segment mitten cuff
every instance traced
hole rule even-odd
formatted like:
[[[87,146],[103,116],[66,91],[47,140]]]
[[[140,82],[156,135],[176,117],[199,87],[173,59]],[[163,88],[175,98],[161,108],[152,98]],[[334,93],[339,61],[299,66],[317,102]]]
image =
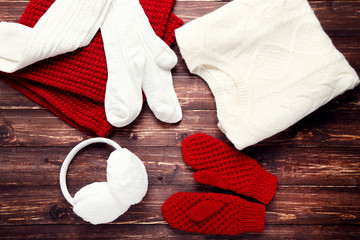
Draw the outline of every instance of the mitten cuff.
[[[244,201],[243,206],[244,207],[242,223],[244,227],[244,232],[261,232],[264,230],[265,220],[265,205],[246,201]]]
[[[249,184],[247,188],[243,194],[254,198],[265,204],[269,203],[273,197],[276,191],[277,185],[278,180],[277,177],[263,169],[261,166],[257,166],[254,171],[255,171],[255,173]]]

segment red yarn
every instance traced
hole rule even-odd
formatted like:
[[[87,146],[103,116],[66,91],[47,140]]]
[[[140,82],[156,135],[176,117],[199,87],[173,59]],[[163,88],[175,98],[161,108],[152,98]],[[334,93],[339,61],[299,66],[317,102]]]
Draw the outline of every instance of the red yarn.
[[[233,191],[237,193],[252,197],[265,204],[269,203],[276,192],[277,182],[277,178],[263,169],[255,160],[223,142],[205,134],[200,133],[189,136],[182,143],[182,151],[184,159],[192,168],[199,171],[194,174],[195,180],[200,183],[215,186]]]
[[[174,13],[170,13],[170,16],[166,26],[163,38],[165,42],[169,45],[171,45],[174,41],[175,43],[175,30],[183,25],[183,21],[177,17]]]
[[[215,214],[217,212],[222,208],[224,207],[224,203],[223,203],[219,201],[209,200],[205,200],[205,201],[200,203],[193,208],[192,209],[190,215],[190,219],[195,220],[193,221],[199,222],[204,220]]]
[[[264,228],[265,218],[265,206],[261,204],[249,202],[236,196],[214,193],[188,193],[180,192],[171,196],[162,206],[162,214],[171,227],[183,231],[200,233],[226,235],[237,235],[246,232],[262,232]]]
[[[105,112],[103,104],[104,100],[107,77],[107,72],[106,61],[101,33],[99,31],[88,46],[69,53],[41,61],[10,75],[12,79],[4,79],[4,81],[33,100],[46,107],[55,114],[74,126],[89,133],[95,134],[101,136],[107,136],[112,131],[112,127],[106,120]],[[164,40],[169,46],[175,40],[174,35],[174,29],[182,25],[182,20],[170,13],[174,4],[174,0],[141,0],[140,2],[143,7],[156,34]],[[55,0],[31,0],[27,7],[19,22],[32,28],[40,18],[47,10]],[[17,77],[15,81],[13,77]]]
[[[110,134],[112,130],[111,125],[107,122],[104,110],[103,104],[82,96],[76,94],[72,94],[66,91],[46,85],[24,79],[15,78],[8,74],[9,78],[2,78],[0,79],[31,99],[40,104],[51,111],[57,116],[61,118],[71,125],[91,135],[106,136]]]

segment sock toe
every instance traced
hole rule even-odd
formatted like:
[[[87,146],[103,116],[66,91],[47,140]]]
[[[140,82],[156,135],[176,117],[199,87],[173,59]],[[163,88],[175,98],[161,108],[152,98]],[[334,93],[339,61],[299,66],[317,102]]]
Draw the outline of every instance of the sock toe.
[[[166,70],[170,70],[173,68],[174,68],[178,61],[178,59],[176,55],[171,48],[169,48],[164,42],[165,47],[163,51],[156,57],[156,63],[162,68]]]
[[[162,103],[164,104],[159,104],[153,107],[152,111],[153,111],[156,117],[157,118],[162,121],[168,123],[175,123],[179,122],[182,118],[182,112],[180,106],[167,104],[168,103]]]
[[[128,125],[135,120],[140,113],[141,109],[132,109],[120,108],[118,109],[111,109],[106,111],[106,114],[108,122],[113,126],[118,127],[123,127]]]

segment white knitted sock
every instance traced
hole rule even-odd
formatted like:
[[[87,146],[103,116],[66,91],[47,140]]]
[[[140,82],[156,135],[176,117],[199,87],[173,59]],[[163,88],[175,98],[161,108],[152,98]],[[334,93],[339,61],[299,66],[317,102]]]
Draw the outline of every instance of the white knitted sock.
[[[56,0],[44,15],[40,19],[32,29],[16,23],[10,23],[0,22],[0,71],[11,73],[38,61],[61,54],[75,50],[80,47],[87,46],[100,27],[112,0]]]
[[[177,64],[177,56],[167,44],[155,34],[145,13],[138,0],[132,0],[135,4],[135,11],[133,15],[135,24],[135,29],[137,29],[140,38],[141,44],[145,52],[146,58],[145,74],[142,86],[147,99],[148,105],[158,119],[164,122],[171,123],[175,123],[181,120],[182,116],[181,108],[176,94],[174,90],[171,69]]]
[[[137,117],[141,110],[142,104],[142,88],[145,93],[150,108],[158,119],[165,122],[172,123],[180,121],[182,117],[181,108],[175,92],[173,88],[171,70],[177,64],[177,58],[175,54],[154,32],[144,11],[138,0],[125,1],[123,0],[113,0],[111,7],[101,29],[103,37],[109,73],[105,98],[105,108],[107,119],[113,126],[120,127],[126,126],[130,123]]]
[[[139,114],[141,110],[143,101],[142,92],[142,84],[144,75],[145,63],[145,54],[141,46],[132,18],[133,6],[126,1],[122,0],[113,0],[107,16],[104,21],[101,27],[101,31],[104,43],[108,72],[108,78],[105,97],[105,110],[107,119],[111,125],[118,127],[122,127],[131,123]]]
[[[221,8],[203,17],[197,19],[176,30],[176,37],[182,54],[191,72],[200,75],[209,85],[215,97],[219,122],[218,126],[234,144],[240,150],[271,136],[287,128],[343,92],[353,88],[360,82],[356,73],[343,56],[333,45],[330,39],[323,30],[313,11],[306,0],[234,0]]]

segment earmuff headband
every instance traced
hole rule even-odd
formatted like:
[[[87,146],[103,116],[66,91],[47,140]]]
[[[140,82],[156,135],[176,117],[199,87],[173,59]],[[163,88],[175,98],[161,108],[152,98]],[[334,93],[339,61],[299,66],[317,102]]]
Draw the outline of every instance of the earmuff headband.
[[[94,138],[86,140],[80,143],[73,148],[69,153],[65,159],[61,167],[59,181],[60,179],[60,185],[61,191],[66,200],[72,205],[73,205],[73,200],[75,200],[71,196],[67,188],[66,179],[67,172],[69,165],[76,154],[82,149],[87,146],[91,144],[98,143],[105,143],[112,146],[113,147],[117,150],[121,149],[121,146],[112,140],[110,139],[98,137],[99,138]]]

